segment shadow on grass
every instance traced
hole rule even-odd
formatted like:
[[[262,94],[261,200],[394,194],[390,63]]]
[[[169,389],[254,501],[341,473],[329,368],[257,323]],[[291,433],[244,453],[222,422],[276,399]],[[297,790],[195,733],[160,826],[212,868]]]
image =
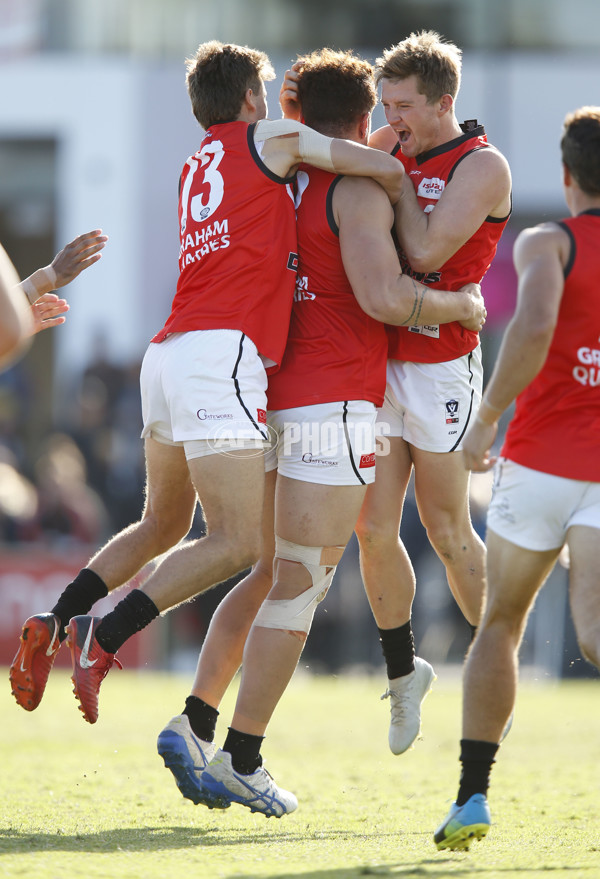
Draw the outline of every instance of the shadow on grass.
[[[142,828],[126,828],[98,833],[28,832],[8,829],[0,831],[0,853],[7,854],[46,852],[112,853],[125,852],[156,852],[198,848],[220,848],[263,845],[270,847],[283,844],[296,845],[317,840],[353,843],[356,837],[355,831],[318,831],[275,835],[270,832],[251,833],[234,830],[226,834],[219,828],[197,828],[186,826],[157,827],[147,826]],[[476,863],[465,853],[420,858],[379,865],[369,864],[319,870],[311,869],[270,874],[270,879],[360,879],[365,876],[402,877],[453,877],[493,874],[514,874],[514,867],[499,867],[495,857],[489,864]],[[576,873],[580,877],[597,877],[597,866],[562,865],[558,867],[543,867],[544,872]],[[389,840],[398,841],[398,833],[360,833],[360,836],[380,839],[383,847],[389,847]],[[257,873],[234,872],[230,879],[257,879]],[[539,867],[519,867],[518,874],[539,873]]]
[[[355,839],[356,833],[349,831],[323,831],[275,834],[269,831],[252,833],[229,830],[226,834],[219,828],[199,828],[186,826],[158,827],[147,826],[139,828],[127,828],[104,831],[100,833],[87,833],[37,832],[6,829],[0,831],[0,853],[22,853],[38,851],[60,851],[110,853],[121,851],[155,852],[200,847],[239,847],[247,844],[268,846],[303,843],[315,840],[350,841]],[[360,834],[379,839],[383,842],[388,838],[397,839],[397,834]]]

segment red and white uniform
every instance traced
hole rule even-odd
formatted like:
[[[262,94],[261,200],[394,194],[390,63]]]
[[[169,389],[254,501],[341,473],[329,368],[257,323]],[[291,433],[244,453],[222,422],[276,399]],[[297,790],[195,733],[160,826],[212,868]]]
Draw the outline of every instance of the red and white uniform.
[[[287,180],[277,177],[260,160],[253,138],[254,126],[240,121],[213,125],[206,133],[199,151],[188,159],[181,174],[179,206],[180,238],[180,273],[171,313],[164,327],[151,341],[162,342],[169,334],[200,330],[228,329],[241,331],[253,341],[261,355],[276,364],[281,362],[286,340],[296,275],[296,232],[293,196]]]
[[[393,152],[402,163],[415,188],[418,203],[426,213],[433,210],[460,162],[474,150],[493,148],[488,143],[484,128],[473,119],[462,124],[462,135],[440,146],[412,158],[404,157],[399,146]],[[498,242],[509,218],[508,214],[505,218],[488,217],[470,239],[437,271],[426,274],[416,273],[412,271],[405,257],[400,254],[403,271],[430,287],[454,291],[470,282],[479,284],[488,269],[495,254]],[[469,353],[478,346],[478,333],[463,328],[457,321],[446,325],[414,327],[388,327],[390,359],[427,363],[445,362]]]
[[[517,398],[515,414],[508,428],[501,455],[526,467],[565,478],[600,483],[600,457],[598,453],[598,437],[600,433],[600,285],[597,280],[600,276],[600,209],[594,209],[560,222],[571,238],[571,255],[565,270],[565,281],[556,330],[545,362],[539,374]]]
[[[358,304],[344,270],[339,246],[338,229],[333,216],[332,200],[335,187],[341,178],[320,169],[305,166],[298,175],[299,201],[297,212],[299,269],[287,344],[280,370],[269,378],[268,395],[269,411],[346,400],[366,400],[379,407],[383,401],[386,379],[387,340],[384,325],[367,315]]]
[[[312,167],[304,167],[298,174],[297,218],[299,263],[297,284],[286,350],[279,371],[268,378],[268,426],[278,442],[266,456],[265,467],[289,478],[320,484],[352,485],[373,483],[375,474],[376,407],[382,405],[386,382],[387,340],[385,326],[365,313],[358,304],[344,270],[339,243],[339,231],[333,215],[332,201],[335,188],[342,178]]]

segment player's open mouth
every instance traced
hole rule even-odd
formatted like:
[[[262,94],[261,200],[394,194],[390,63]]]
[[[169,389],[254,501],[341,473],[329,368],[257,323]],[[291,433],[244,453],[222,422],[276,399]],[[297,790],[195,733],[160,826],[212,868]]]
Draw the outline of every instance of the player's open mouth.
[[[398,139],[401,144],[405,143],[409,140],[410,136],[410,131],[406,130],[397,130],[397,135]]]

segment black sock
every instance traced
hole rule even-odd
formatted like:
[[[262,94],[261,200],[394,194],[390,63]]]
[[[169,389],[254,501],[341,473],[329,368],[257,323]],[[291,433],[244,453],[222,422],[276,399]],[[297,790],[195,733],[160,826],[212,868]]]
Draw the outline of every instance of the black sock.
[[[108,595],[108,588],[102,579],[91,569],[84,568],[78,573],[73,582],[68,585],[59,598],[51,612],[58,616],[61,622],[59,633],[59,638],[62,642],[66,637],[65,627],[73,616],[87,615],[95,603],[97,601]]]
[[[390,680],[407,675],[415,669],[414,659],[415,655],[413,634],[410,619],[407,623],[392,629],[384,629],[378,628],[379,635],[386,664],[388,677]]]
[[[190,726],[194,734],[199,738],[207,742],[213,742],[217,719],[219,714],[218,710],[206,703],[200,698],[191,695],[186,698],[185,708],[182,713],[188,716]]]
[[[475,740],[463,739],[460,743],[461,747],[460,758],[462,765],[459,790],[456,801],[460,807],[473,795],[479,793],[486,795],[489,785],[490,772],[499,746],[495,743]]]
[[[243,733],[229,727],[227,736],[223,746],[223,750],[231,753],[232,765],[235,771],[245,775],[249,775],[262,765],[262,758],[260,754],[260,750],[264,737]]]
[[[144,628],[161,613],[151,599],[140,589],[135,588],[118,603],[116,607],[103,618],[95,632],[96,639],[101,647],[106,651],[113,654],[134,634]]]

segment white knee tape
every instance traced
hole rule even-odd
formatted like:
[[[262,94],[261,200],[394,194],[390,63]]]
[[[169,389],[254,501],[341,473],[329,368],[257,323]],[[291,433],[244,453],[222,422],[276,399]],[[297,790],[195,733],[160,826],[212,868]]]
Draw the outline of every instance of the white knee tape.
[[[307,569],[314,585],[293,599],[264,601],[255,619],[255,624],[263,627],[309,633],[317,604],[323,600],[331,584],[335,571],[336,565],[321,565],[324,547],[307,547],[276,537],[275,554],[276,558],[299,562]]]

